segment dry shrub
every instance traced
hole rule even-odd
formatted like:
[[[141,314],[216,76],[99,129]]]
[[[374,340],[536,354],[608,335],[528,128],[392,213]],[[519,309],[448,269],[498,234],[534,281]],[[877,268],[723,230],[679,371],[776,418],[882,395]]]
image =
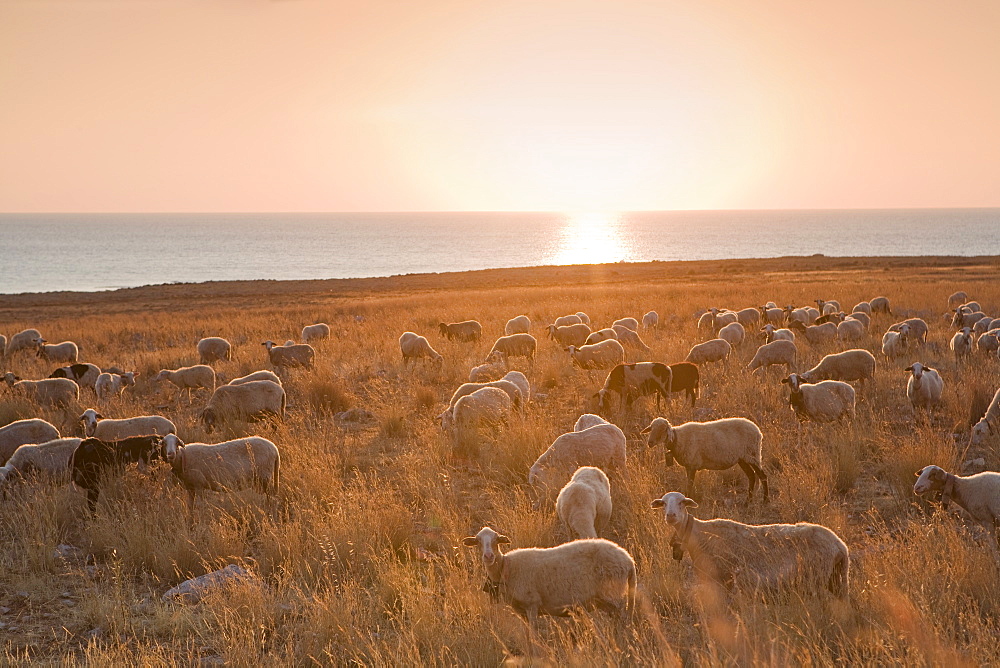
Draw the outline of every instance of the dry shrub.
[[[307,403],[312,410],[318,413],[333,413],[345,411],[353,407],[356,403],[355,397],[348,391],[341,379],[329,373],[318,373],[307,378],[305,382],[304,393]]]

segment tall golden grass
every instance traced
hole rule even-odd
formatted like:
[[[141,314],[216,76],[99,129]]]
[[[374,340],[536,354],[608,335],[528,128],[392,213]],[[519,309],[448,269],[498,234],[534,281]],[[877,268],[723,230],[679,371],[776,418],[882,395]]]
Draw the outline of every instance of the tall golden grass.
[[[5,335],[33,325],[49,339],[78,341],[82,360],[141,371],[138,385],[103,409],[107,416],[159,413],[174,419],[184,440],[210,442],[256,432],[276,442],[283,456],[278,512],[255,490],[202,494],[189,525],[183,490],[162,463],[148,476],[132,470],[110,481],[92,518],[80,490],[39,480],[14,487],[0,506],[0,663],[190,664],[205,660],[240,665],[492,665],[529,654],[538,664],[891,664],[980,665],[1000,663],[1000,575],[996,550],[981,529],[956,511],[942,512],[912,494],[913,472],[928,463],[959,471],[964,460],[983,456],[989,469],[999,468],[996,444],[965,453],[971,396],[994,391],[1000,380],[995,357],[957,368],[946,347],[951,331],[942,318],[949,293],[963,288],[989,308],[1000,309],[995,266],[924,269],[916,259],[910,267],[788,272],[789,261],[764,275],[737,262],[633,281],[627,265],[604,270],[602,282],[440,289],[360,298],[286,295],[270,286],[267,298],[235,307],[198,285],[196,305],[179,300],[120,312],[108,295],[93,312],[74,301],[49,300],[42,308],[18,301],[17,316],[2,323]],[[854,424],[805,427],[800,438],[776,371],[763,378],[742,370],[759,344],[754,334],[727,365],[703,368],[702,400],[691,410],[680,394],[661,412],[675,422],[744,415],[760,425],[773,499],[747,505],[742,471],[700,472],[698,515],[755,523],[811,521],[833,528],[852,549],[850,602],[795,596],[763,602],[746,592],[721,592],[693,582],[688,563],[671,560],[664,518],[649,508],[650,499],[687,487],[683,469],[664,467],[662,452],[645,448],[637,433],[656,413],[649,400],[614,418],[629,437],[629,466],[613,483],[614,513],[606,537],[628,549],[638,564],[641,594],[637,612],[628,622],[598,612],[543,619],[531,649],[520,617],[481,591],[484,576],[476,555],[459,541],[486,523],[512,537],[515,547],[556,545],[568,539],[550,504],[534,511],[525,476],[534,459],[585,411],[604,374],[574,369],[541,328],[559,315],[584,310],[598,327],[655,308],[663,324],[654,334],[644,333],[652,361],[676,362],[699,340],[693,313],[702,308],[811,303],[816,297],[839,299],[845,309],[882,293],[890,298],[896,315],[923,316],[932,327],[929,344],[890,364],[880,354],[881,335],[894,318],[878,316],[862,344],[879,358],[875,382],[861,394]],[[173,387],[149,382],[159,369],[198,363],[194,343],[203,336],[222,335],[234,343],[234,360],[214,365],[226,380],[268,366],[260,341],[297,338],[303,324],[329,322],[334,338],[317,343],[317,370],[293,372],[287,383],[289,417],[276,427],[235,423],[209,436],[196,419],[208,393],[189,404]],[[541,396],[504,431],[458,453],[435,419],[472,366],[481,362],[507,319],[521,313],[531,317],[540,348],[533,366],[516,361]],[[195,606],[161,602],[162,593],[180,581],[229,564],[242,563],[262,580],[217,591]],[[915,360],[940,369],[946,383],[944,404],[926,420],[912,414],[905,397],[906,367]],[[445,358],[444,366],[404,369],[395,340],[405,329],[424,334]],[[77,411],[44,411],[4,393],[0,395],[0,424],[39,414],[71,433]],[[480,320],[485,338],[478,344],[450,343],[437,337],[438,321]],[[53,367],[22,354],[6,364],[25,378],[46,377]],[[815,349],[800,340],[801,369],[843,346]],[[336,414],[354,406],[371,412],[371,420],[343,421]],[[81,552],[56,556],[59,545],[77,546]]]

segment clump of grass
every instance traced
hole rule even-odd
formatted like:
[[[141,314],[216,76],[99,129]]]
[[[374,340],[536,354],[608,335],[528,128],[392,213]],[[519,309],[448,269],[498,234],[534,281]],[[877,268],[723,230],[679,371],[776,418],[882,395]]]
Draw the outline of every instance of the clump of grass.
[[[305,382],[304,394],[309,407],[314,411],[320,413],[333,413],[345,411],[355,406],[356,402],[355,398],[345,387],[342,381],[329,374],[322,374],[311,378]]]

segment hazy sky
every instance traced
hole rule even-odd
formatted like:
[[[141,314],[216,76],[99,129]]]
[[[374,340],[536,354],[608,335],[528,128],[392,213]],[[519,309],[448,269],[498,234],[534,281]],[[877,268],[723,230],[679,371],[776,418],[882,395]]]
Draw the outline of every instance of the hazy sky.
[[[319,0],[0,0],[0,211],[267,211],[552,210],[1000,206],[1000,2],[907,0],[602,2],[427,0],[328,2]]]

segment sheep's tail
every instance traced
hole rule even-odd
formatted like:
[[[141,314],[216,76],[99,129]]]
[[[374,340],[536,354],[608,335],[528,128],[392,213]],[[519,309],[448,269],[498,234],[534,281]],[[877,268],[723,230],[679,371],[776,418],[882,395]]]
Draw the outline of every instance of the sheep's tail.
[[[830,577],[829,586],[831,592],[839,598],[846,599],[848,595],[849,575],[849,554],[845,552],[839,555],[835,563]]]
[[[637,593],[637,571],[633,563],[628,575],[627,586],[628,586],[627,599],[626,605],[628,610],[635,610]]]
[[[276,495],[279,487],[280,475],[279,476],[280,464],[280,455],[274,460],[271,484],[271,489],[272,493]]]
[[[286,415],[286,409],[287,395],[283,392],[281,397],[280,412],[280,419],[283,423]]]

